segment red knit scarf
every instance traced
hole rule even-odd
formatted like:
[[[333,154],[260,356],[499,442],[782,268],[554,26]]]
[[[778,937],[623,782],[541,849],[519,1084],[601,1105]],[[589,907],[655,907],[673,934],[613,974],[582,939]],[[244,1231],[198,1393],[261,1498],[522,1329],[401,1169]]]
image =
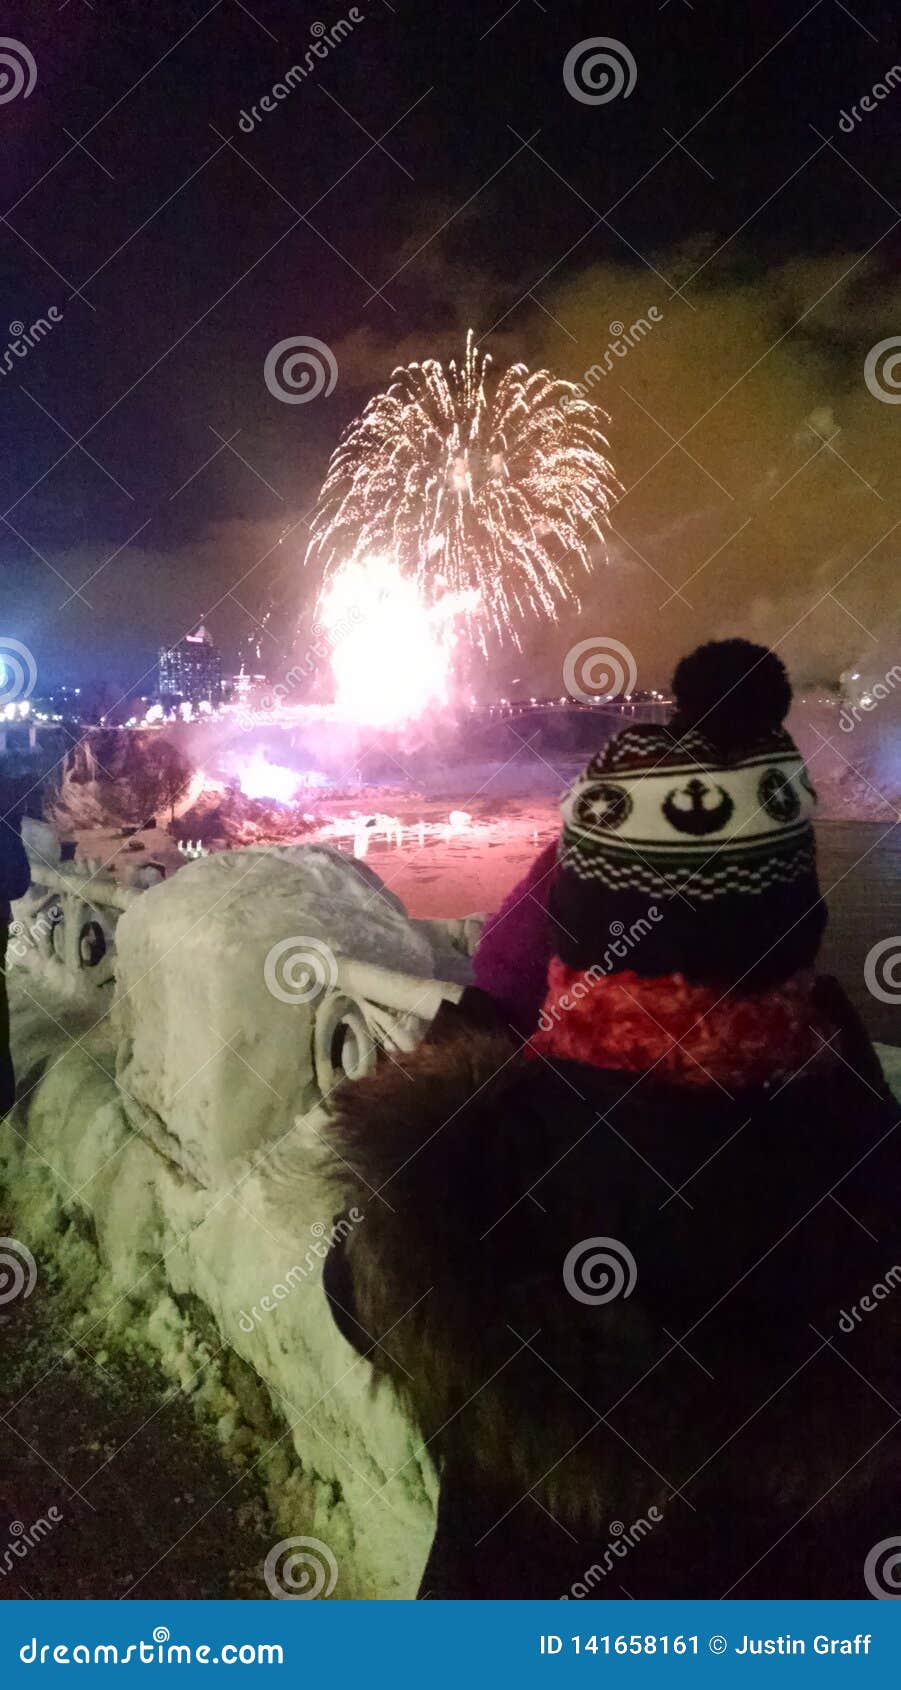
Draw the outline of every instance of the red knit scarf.
[[[837,1060],[825,1046],[837,1030],[814,1005],[814,972],[800,972],[777,987],[752,994],[730,993],[722,988],[691,985],[679,974],[649,978],[627,971],[605,976],[571,969],[555,956],[549,968],[549,987],[536,1031],[525,1048],[528,1053],[638,1073],[654,1069],[663,1081],[689,1086],[718,1084],[729,1092],[785,1079],[811,1064]]]

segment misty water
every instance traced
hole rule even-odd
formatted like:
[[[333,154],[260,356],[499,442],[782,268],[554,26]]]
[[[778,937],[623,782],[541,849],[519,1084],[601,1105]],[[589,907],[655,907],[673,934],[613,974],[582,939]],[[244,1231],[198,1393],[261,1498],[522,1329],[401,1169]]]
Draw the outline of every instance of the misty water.
[[[896,935],[901,954],[901,825],[859,821],[822,822],[817,829],[820,881],[829,906],[830,918],[820,959],[821,966],[838,974],[873,1037],[888,1043],[901,1043],[901,994],[896,992],[894,1003],[882,1002],[869,991],[864,980],[864,963],[871,948],[882,940]]]

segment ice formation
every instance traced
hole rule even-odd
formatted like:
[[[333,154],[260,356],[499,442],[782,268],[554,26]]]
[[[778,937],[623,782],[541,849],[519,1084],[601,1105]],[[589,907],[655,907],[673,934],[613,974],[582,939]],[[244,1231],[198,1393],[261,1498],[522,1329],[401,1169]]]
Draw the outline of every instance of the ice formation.
[[[130,1121],[204,1184],[231,1159],[282,1139],[296,1115],[314,1107],[320,1096],[311,1064],[316,986],[333,984],[333,959],[341,955],[428,978],[436,974],[432,945],[409,921],[402,906],[368,868],[332,848],[300,846],[225,852],[185,865],[173,878],[144,894],[118,925],[118,1079]],[[314,971],[308,985],[302,977],[305,967]]]

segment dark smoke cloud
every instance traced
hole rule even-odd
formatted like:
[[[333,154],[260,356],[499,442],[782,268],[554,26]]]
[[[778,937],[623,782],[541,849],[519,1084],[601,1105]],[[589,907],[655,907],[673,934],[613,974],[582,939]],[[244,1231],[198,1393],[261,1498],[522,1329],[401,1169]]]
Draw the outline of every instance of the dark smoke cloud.
[[[896,499],[899,412],[873,395],[864,380],[864,360],[873,344],[898,330],[899,289],[874,261],[846,251],[821,260],[785,263],[765,272],[736,260],[726,281],[706,285],[704,242],[655,260],[659,271],[686,291],[677,297],[651,272],[598,267],[542,299],[551,316],[535,319],[531,354],[578,381],[600,364],[620,322],[628,328],[655,306],[661,319],[587,386],[608,412],[612,456],[626,491],[614,514],[608,559],[582,591],[583,615],[546,632],[530,650],[550,678],[562,642],[577,631],[608,632],[628,642],[648,676],[667,674],[681,651],[699,639],[736,632],[777,644],[799,680],[833,677],[887,637],[901,647],[901,594],[897,591],[901,540]]]

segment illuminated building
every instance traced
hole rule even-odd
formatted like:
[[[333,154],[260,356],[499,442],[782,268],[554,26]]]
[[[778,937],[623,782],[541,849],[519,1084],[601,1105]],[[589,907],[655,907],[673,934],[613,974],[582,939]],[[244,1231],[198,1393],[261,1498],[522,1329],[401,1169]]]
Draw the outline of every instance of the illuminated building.
[[[159,655],[159,692],[161,696],[172,696],[196,706],[203,700],[215,706],[221,701],[222,683],[221,654],[212,642],[205,628],[201,626],[196,633],[186,636],[171,648],[161,648]]]

